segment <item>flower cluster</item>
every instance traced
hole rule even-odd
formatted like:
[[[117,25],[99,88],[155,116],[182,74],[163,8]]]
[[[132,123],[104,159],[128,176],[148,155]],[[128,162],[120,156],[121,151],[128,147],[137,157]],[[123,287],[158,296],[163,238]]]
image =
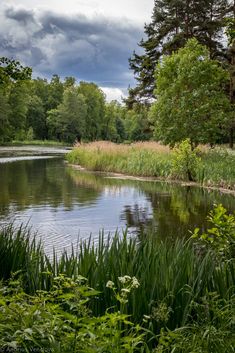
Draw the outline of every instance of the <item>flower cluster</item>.
[[[113,282],[109,280],[106,284],[106,287],[111,289],[114,288],[114,282]]]
[[[116,298],[121,304],[125,304],[128,303],[128,296],[131,292],[132,288],[133,289],[139,288],[140,284],[136,277],[131,277],[127,275],[117,278],[123,287],[118,294],[116,291],[116,290],[114,282],[110,281],[109,280],[106,284],[106,287],[111,289],[114,291]]]
[[[127,285],[131,288],[130,289],[138,288],[140,285],[139,281],[135,278],[137,277],[131,277],[127,275],[126,275],[122,277],[118,277],[118,279],[122,284]]]

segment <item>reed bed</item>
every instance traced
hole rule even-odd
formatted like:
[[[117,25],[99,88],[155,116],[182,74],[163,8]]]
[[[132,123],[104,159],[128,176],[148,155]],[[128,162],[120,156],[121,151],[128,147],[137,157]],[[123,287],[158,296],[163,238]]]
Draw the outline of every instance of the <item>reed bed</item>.
[[[87,150],[94,151],[98,150],[112,152],[114,153],[119,152],[127,153],[130,149],[142,150],[143,149],[158,152],[167,153],[171,152],[169,146],[163,145],[157,142],[151,141],[146,142],[146,141],[141,142],[141,141],[129,144],[119,144],[108,141],[94,141],[96,142],[87,143],[85,144],[81,143],[77,143],[73,146],[76,148],[83,147],[85,146]]]
[[[77,145],[66,157],[69,163],[78,164],[90,170],[96,171],[111,172],[129,174],[137,176],[144,176],[149,177],[153,176],[166,178],[170,176],[171,166],[171,156],[169,152],[169,148],[153,142],[149,143],[146,142],[127,145],[101,141],[88,144]]]
[[[78,144],[66,157],[69,163],[79,165],[91,171],[114,172],[129,175],[147,177],[156,177],[162,179],[174,180],[178,179],[187,181],[184,175],[179,175],[174,172],[174,154],[168,146],[164,146],[156,142],[140,142],[128,145],[111,143],[111,142],[100,141],[87,144]],[[207,146],[199,146],[199,150],[200,165],[195,172],[195,182],[207,186],[212,186],[235,190],[235,154],[224,148],[219,148],[211,149]]]
[[[73,249],[69,253],[65,252],[59,258],[55,252],[51,260],[44,254],[41,244],[37,245],[35,239],[26,228],[21,227],[17,230],[12,225],[0,231],[0,278],[6,280],[15,272],[20,271],[26,292],[33,293],[37,290],[48,290],[52,288],[54,279],[60,274],[64,274],[68,277],[75,279],[80,275],[86,277],[90,286],[101,292],[100,296],[90,301],[90,307],[95,316],[103,315],[107,309],[116,305],[116,301],[106,283],[110,280],[118,285],[118,277],[126,275],[135,276],[140,283],[140,287],[131,294],[127,308],[127,313],[131,315],[134,322],[141,323],[144,315],[148,315],[150,322],[158,333],[163,326],[172,329],[183,326],[195,315],[192,303],[196,303],[209,293],[216,292],[221,300],[230,300],[235,294],[234,288],[235,280],[235,260],[225,261],[216,259],[210,250],[200,255],[191,241],[179,239],[174,242],[156,240],[154,234],[147,234],[143,240],[128,238],[127,233],[121,235],[117,233],[113,239],[105,240],[103,234],[100,234],[98,245],[93,243],[91,238],[86,242],[80,243],[78,250]]]

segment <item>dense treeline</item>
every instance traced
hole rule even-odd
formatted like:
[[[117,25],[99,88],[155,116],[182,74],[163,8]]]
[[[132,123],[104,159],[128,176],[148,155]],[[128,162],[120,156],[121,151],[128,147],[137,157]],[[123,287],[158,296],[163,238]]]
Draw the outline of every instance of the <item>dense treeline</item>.
[[[70,143],[77,141],[92,141],[100,139],[109,140],[117,142],[121,142],[125,140],[145,140],[149,138],[150,132],[146,108],[137,105],[130,111],[116,101],[107,103],[103,92],[95,83],[81,82],[77,85],[74,77],[67,77],[63,82],[58,75],[53,75],[50,81],[41,78],[31,79],[31,72],[28,68],[24,68],[16,61],[2,58],[0,72],[2,79],[0,90],[0,142],[2,143],[14,140],[30,140],[34,139],[64,141]],[[9,70],[13,70],[13,65],[22,76],[11,74]]]

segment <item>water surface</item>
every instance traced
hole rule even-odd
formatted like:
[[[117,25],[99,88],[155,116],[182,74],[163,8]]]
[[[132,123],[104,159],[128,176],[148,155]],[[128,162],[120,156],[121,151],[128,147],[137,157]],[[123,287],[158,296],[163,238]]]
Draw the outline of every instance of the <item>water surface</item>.
[[[152,229],[155,237],[171,237],[173,241],[177,237],[188,235],[188,230],[192,230],[196,227],[206,227],[205,218],[214,203],[221,203],[232,212],[235,208],[235,198],[231,195],[222,194],[218,191],[211,191],[195,187],[184,187],[179,185],[154,181],[140,181],[114,178],[104,174],[83,172],[66,165],[63,156],[66,150],[46,149],[40,150],[18,149],[0,152],[0,225],[13,221],[17,224],[28,223],[43,241],[47,252],[51,252],[53,247],[59,250],[70,247],[71,243],[76,244],[78,239],[87,239],[92,232],[92,238],[97,241],[101,228],[106,234],[114,234],[117,229],[121,231],[128,227],[130,236],[140,236],[143,230]]]

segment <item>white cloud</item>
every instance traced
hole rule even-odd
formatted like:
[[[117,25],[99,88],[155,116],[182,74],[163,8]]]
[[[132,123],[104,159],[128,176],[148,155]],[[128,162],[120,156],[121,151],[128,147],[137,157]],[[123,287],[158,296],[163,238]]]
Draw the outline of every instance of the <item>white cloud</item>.
[[[86,0],[39,0],[6,0],[2,1],[9,5],[23,6],[30,9],[45,10],[51,10],[65,14],[73,14],[77,13],[80,14],[82,13],[88,16],[91,16],[95,14],[114,17],[126,17],[124,18],[135,20],[142,23],[149,21],[154,4],[154,0]]]
[[[0,47],[1,55],[20,60],[22,64],[32,67],[34,76],[50,78],[52,74],[57,74],[63,78],[67,76],[73,76],[77,79],[95,83],[103,87],[109,101],[116,98],[119,102],[129,86],[134,84],[133,72],[129,70],[128,59],[136,48],[139,52],[137,44],[143,35],[143,23],[149,19],[154,0],[96,0],[69,0],[65,1],[59,0],[4,0],[0,4]]]
[[[107,102],[111,102],[113,100],[117,100],[118,102],[122,102],[122,98],[125,98],[125,94],[124,93],[121,89],[117,88],[104,87],[100,87],[104,93],[105,93]]]

